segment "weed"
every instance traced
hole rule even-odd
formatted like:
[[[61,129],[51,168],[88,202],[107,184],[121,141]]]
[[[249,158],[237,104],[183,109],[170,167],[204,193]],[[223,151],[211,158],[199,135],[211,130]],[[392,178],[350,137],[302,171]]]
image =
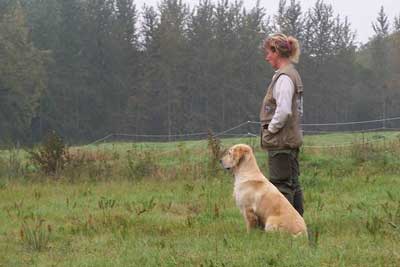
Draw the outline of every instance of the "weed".
[[[74,208],[78,207],[77,206],[77,202],[74,201],[71,205],[70,200],[68,196],[66,199],[66,204],[67,208],[71,208],[69,207]]]
[[[143,201],[137,208],[136,206],[136,214],[139,215],[143,214],[144,213],[152,210],[156,205],[156,203],[154,197],[151,198],[151,199],[147,201]]]
[[[69,226],[70,232],[72,234],[82,234],[90,236],[93,235],[98,232],[98,230],[95,225],[95,221],[92,215],[90,214],[89,214],[87,219],[82,221],[80,218],[74,217],[73,217]]]
[[[187,215],[185,222],[186,226],[190,228],[192,228],[194,224],[194,217],[191,215]]]
[[[213,133],[211,129],[208,129],[208,148],[210,153],[210,157],[208,167],[209,173],[214,176],[222,169],[219,166],[219,162],[221,155],[221,142]]]
[[[323,210],[324,204],[321,196],[319,194],[317,197],[317,203],[316,210],[317,212],[321,212]]]
[[[24,217],[25,214],[23,208],[23,204],[24,204],[23,200],[19,200],[21,201],[15,201],[12,209],[16,212],[17,217]]]
[[[382,219],[375,215],[373,217],[367,221],[365,226],[369,233],[373,235],[374,237],[381,231],[383,224],[383,223]]]
[[[0,190],[5,190],[7,186],[7,185],[6,181],[2,180],[0,180]]]
[[[218,205],[217,204],[216,202],[214,205],[214,218],[216,218],[220,217],[220,209]]]
[[[41,192],[35,190],[34,193],[34,197],[37,201],[38,200],[40,199],[42,195],[41,196]]]
[[[116,208],[116,200],[111,198],[101,197],[101,198],[98,202],[98,207],[101,209],[102,213],[102,221],[104,225],[108,225],[112,223],[112,218],[111,211],[115,206]]]
[[[15,178],[23,176],[24,172],[24,168],[22,162],[21,150],[18,148],[17,148],[14,147],[9,150],[8,165],[8,176],[11,178]]]
[[[187,183],[185,184],[184,185],[184,192],[187,193],[192,193],[195,187],[194,185]]]
[[[101,210],[105,211],[103,210],[108,210],[114,208],[115,204],[116,204],[116,200],[114,199],[109,199],[105,197],[101,197],[101,198],[98,202],[98,206]]]
[[[321,227],[318,225],[309,225],[308,228],[308,238],[309,246],[315,248],[317,248],[319,243],[319,240],[321,232]]]
[[[52,232],[52,228],[50,224],[46,224],[44,219],[37,218],[30,224],[26,221],[23,222],[20,231],[20,237],[23,242],[30,248],[36,251],[41,251],[47,248],[50,238]]]

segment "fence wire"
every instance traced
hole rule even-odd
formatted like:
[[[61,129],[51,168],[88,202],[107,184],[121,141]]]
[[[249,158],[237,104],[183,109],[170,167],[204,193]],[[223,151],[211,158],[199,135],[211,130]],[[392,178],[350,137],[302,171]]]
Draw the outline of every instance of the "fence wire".
[[[360,142],[367,143],[378,142],[387,139],[375,136],[371,139],[366,138],[364,134],[371,133],[377,133],[387,131],[400,131],[400,117],[394,117],[390,118],[364,121],[343,122],[325,123],[305,123],[301,124],[304,135],[344,134],[353,134],[353,142],[344,142],[332,144],[316,145],[309,145],[305,144],[303,147],[325,148],[336,147],[350,146],[355,143]],[[151,134],[137,134],[115,133],[111,133],[99,139],[92,142],[87,145],[93,145],[107,142],[132,142],[136,143],[153,142],[171,142],[194,141],[204,141],[208,139],[210,132],[195,132],[193,133],[171,134],[172,135],[164,134],[157,135]],[[221,139],[224,138],[259,138],[260,121],[245,121],[227,129],[213,134],[213,137]],[[400,138],[400,134],[396,137]]]

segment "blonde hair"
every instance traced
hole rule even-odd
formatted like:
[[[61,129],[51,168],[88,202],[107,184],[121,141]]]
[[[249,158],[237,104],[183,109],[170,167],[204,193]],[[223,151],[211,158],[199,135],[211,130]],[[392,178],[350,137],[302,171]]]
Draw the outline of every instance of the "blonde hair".
[[[264,40],[263,47],[265,49],[269,49],[273,52],[278,52],[280,56],[284,57],[289,58],[291,62],[296,63],[298,63],[300,55],[300,50],[299,41],[295,38],[292,36],[286,36],[285,34],[279,33],[275,33],[270,35]]]

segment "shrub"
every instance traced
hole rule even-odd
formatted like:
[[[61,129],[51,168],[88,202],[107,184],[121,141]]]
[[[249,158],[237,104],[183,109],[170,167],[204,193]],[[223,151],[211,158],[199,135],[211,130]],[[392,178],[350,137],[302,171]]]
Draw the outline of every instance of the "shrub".
[[[150,151],[145,151],[141,153],[137,153],[136,151],[133,153],[129,151],[128,152],[127,160],[128,162],[128,176],[129,180],[139,180],[145,177],[149,177],[150,176],[157,170],[157,166],[155,162],[155,158],[154,157]]]
[[[65,165],[68,160],[68,156],[65,144],[60,136],[55,133],[57,132],[51,131],[46,137],[44,141],[40,146],[37,151],[34,150],[29,152],[32,163],[42,171],[46,174],[51,175],[56,175],[59,171],[63,169]]]

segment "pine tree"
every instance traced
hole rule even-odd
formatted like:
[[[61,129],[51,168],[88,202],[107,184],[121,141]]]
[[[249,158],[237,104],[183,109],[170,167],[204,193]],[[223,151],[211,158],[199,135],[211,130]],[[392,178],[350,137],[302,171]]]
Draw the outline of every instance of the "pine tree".
[[[385,37],[388,35],[389,31],[389,25],[388,18],[384,10],[384,8],[382,5],[381,8],[378,14],[378,16],[375,23],[374,21],[372,24],[372,27],[377,37]]]
[[[394,24],[393,22],[394,28],[394,32],[400,32],[400,15],[396,16],[394,19]]]
[[[279,6],[277,15],[275,15],[274,20],[274,27],[276,32],[281,32],[289,36],[293,36],[301,41],[303,38],[302,36],[304,24],[304,19],[302,16],[302,12],[300,3],[294,0],[290,0],[290,4],[286,6],[286,0],[279,0]]]

